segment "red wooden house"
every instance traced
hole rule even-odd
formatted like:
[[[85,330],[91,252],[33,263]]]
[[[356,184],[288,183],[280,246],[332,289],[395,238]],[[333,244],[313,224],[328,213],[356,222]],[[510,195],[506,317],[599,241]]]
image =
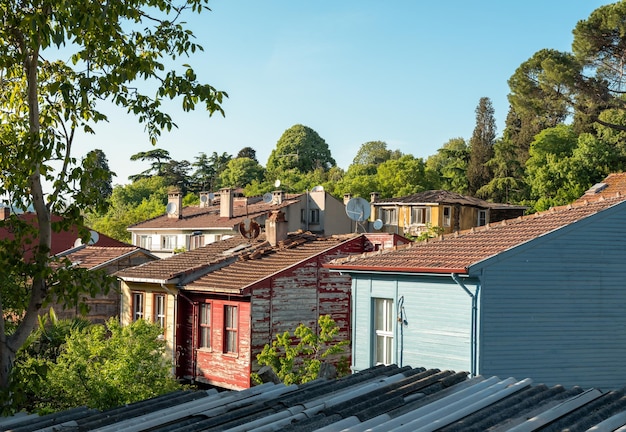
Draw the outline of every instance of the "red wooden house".
[[[321,266],[330,260],[409,242],[405,238],[391,234],[354,234],[326,237],[301,232],[288,234],[279,212],[266,223],[266,240],[228,239],[219,253],[219,243],[118,273],[124,281],[123,317],[134,317],[135,302],[146,301],[143,317],[156,320],[156,315],[149,315],[155,306],[147,303],[156,296],[165,294],[170,315],[166,320],[173,325],[167,326],[165,336],[170,342],[172,356],[175,360],[177,377],[230,389],[242,389],[250,387],[250,374],[257,370],[256,355],[278,334],[293,330],[301,323],[315,328],[319,316],[330,314],[341,329],[339,338],[350,339],[350,277],[330,272]],[[168,274],[151,272],[150,268],[163,267],[171,260],[177,260],[181,267],[170,266]],[[186,254],[194,254],[198,259],[188,260]]]

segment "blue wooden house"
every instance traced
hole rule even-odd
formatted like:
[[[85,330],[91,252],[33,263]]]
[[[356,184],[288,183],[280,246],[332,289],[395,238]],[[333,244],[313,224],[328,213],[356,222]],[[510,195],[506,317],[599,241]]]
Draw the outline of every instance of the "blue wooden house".
[[[571,205],[478,228],[408,247],[334,261],[328,266],[352,276],[352,367],[356,372],[377,364],[420,365],[429,368],[465,370],[475,375],[526,376],[547,384],[593,386],[605,389],[626,386],[626,204],[624,195],[609,196],[606,186],[594,189],[603,192],[595,197],[593,191]]]

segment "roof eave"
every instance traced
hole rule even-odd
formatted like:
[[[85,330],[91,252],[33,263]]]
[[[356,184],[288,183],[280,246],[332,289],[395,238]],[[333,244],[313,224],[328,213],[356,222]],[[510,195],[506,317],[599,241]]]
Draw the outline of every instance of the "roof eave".
[[[399,273],[408,274],[443,274],[448,275],[453,273],[456,274],[468,274],[468,268],[435,267],[390,267],[359,265],[339,265],[325,264],[324,267],[336,271],[342,271],[348,273],[365,273],[369,272],[378,274],[382,273],[395,274]]]

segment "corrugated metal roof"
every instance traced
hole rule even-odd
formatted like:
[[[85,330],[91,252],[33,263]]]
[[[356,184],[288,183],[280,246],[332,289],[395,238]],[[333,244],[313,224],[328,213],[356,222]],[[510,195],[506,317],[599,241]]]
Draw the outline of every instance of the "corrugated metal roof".
[[[0,428],[17,432],[30,431],[151,431],[155,432],[224,430],[233,431],[443,431],[599,431],[616,430],[626,424],[626,390],[603,392],[599,389],[565,388],[561,386],[549,387],[524,379],[479,376],[471,378],[464,372],[393,366],[374,367],[337,380],[319,380],[302,385],[265,384],[241,391],[180,391],[103,412],[91,409],[80,408],[46,416],[24,415],[0,419]]]

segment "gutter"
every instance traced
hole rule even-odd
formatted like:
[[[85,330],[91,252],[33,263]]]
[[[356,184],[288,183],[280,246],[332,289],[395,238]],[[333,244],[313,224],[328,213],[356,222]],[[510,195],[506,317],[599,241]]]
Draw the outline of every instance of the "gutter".
[[[477,376],[477,353],[478,349],[477,342],[477,329],[478,297],[480,290],[480,282],[476,287],[476,291],[473,293],[468,289],[459,277],[457,273],[451,273],[450,275],[454,282],[462,288],[470,297],[472,301],[471,319],[470,342],[470,372],[471,376]]]
[[[172,364],[174,369],[173,372],[173,376],[176,376],[176,341],[178,336],[176,331],[177,325],[178,295],[170,290],[165,284],[166,283],[161,282],[160,286],[170,295],[174,297],[174,314],[172,324]],[[165,312],[167,318],[167,309]]]
[[[454,274],[468,274],[467,268],[426,267],[377,267],[362,265],[353,266],[338,264],[325,264],[322,266],[332,271],[338,271],[342,273],[365,273],[388,274],[392,273],[413,275],[420,274],[445,275]]]

